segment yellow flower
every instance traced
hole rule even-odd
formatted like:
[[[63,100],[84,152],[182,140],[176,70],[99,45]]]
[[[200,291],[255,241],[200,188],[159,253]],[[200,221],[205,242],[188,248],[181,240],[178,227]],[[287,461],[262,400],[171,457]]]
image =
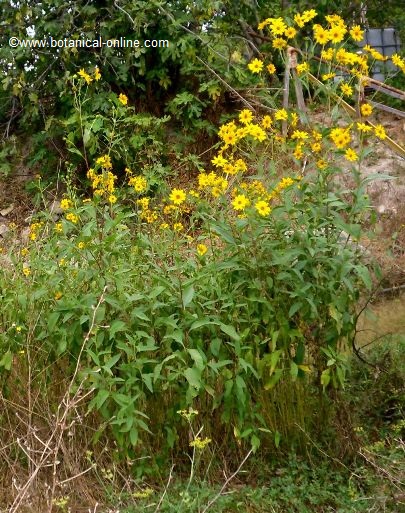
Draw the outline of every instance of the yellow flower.
[[[243,124],[249,124],[253,119],[253,114],[250,110],[246,109],[245,109],[241,111],[239,115],[239,121]]]
[[[54,228],[55,232],[60,233],[63,231],[63,227],[61,222],[59,222],[55,224]]]
[[[357,128],[360,132],[365,133],[370,132],[374,129],[371,126],[364,123],[357,122]]]
[[[287,28],[286,24],[284,22],[283,18],[279,17],[280,18],[270,18],[270,24],[269,22],[271,34],[275,36],[279,35],[283,35],[285,31]]]
[[[328,48],[328,50],[322,50],[321,55],[322,60],[329,61],[331,61],[333,58],[335,54],[335,53],[333,48]]]
[[[333,25],[330,30],[328,34],[329,38],[332,43],[337,44],[341,42],[344,38],[346,32],[346,28],[340,25]]]
[[[283,120],[287,120],[288,118],[288,114],[286,110],[285,109],[281,109],[276,111],[274,116],[276,120],[280,121]]]
[[[302,159],[304,156],[303,149],[302,151],[303,143],[304,142],[299,142],[296,146],[294,151],[293,153],[294,157],[298,160]]]
[[[323,159],[319,159],[321,160],[317,161],[316,166],[317,164],[318,169],[323,170],[327,168],[327,162]]]
[[[174,223],[173,228],[174,231],[182,231],[183,229],[184,228],[182,223],[178,222],[176,223]]]
[[[62,292],[59,291],[55,293],[54,299],[57,300],[61,299],[62,295],[63,296]]]
[[[232,145],[236,144],[237,140],[237,138],[236,134],[232,132],[229,132],[223,135],[223,140],[226,144],[227,145]]]
[[[78,221],[78,216],[72,213],[68,213],[67,215],[66,213],[66,219],[74,224],[76,224]]]
[[[142,210],[147,210],[149,206],[150,198],[146,197],[144,197],[137,200],[137,203]],[[174,206],[170,205],[170,208],[175,208]]]
[[[315,153],[317,153],[321,151],[322,147],[320,142],[314,142],[311,146],[311,150]]]
[[[350,161],[354,161],[358,160],[358,156],[356,152],[353,149],[349,148],[345,151],[345,156],[346,160]]]
[[[149,488],[147,488],[142,491],[138,492],[134,492],[132,493],[132,497],[139,499],[147,498],[154,493],[153,489]]]
[[[314,18],[317,16],[317,12],[313,9],[309,9],[311,10],[305,10],[302,14],[302,18],[303,18],[305,22],[309,22]]]
[[[83,78],[86,82],[88,84],[90,84],[92,81],[93,80],[91,76],[87,73],[86,73],[84,69],[81,69],[78,73],[79,76]]]
[[[202,439],[200,437],[196,437],[193,441],[190,442],[190,447],[194,447],[198,449],[203,450],[211,441],[211,439],[210,438],[206,438]]]
[[[329,80],[335,77],[336,75],[335,73],[331,72],[332,73],[323,74],[322,76],[322,80],[325,81]]]
[[[109,203],[111,204],[115,204],[117,200],[117,196],[116,196],[113,194],[111,194],[108,198]]]
[[[72,208],[73,204],[71,200],[64,198],[66,199],[62,199],[60,203],[60,208],[63,210],[67,210],[71,208]]]
[[[84,249],[85,247],[85,243],[82,241],[78,243],[77,246],[78,249]]]
[[[22,248],[21,253],[22,256],[27,256],[29,254],[29,250],[26,248]]]
[[[309,64],[307,62],[303,62],[305,63],[298,64],[296,69],[297,69],[298,74],[301,74],[305,72],[309,71]]]
[[[391,57],[392,63],[396,66],[402,69],[405,65],[405,60],[398,55],[399,54],[394,53]]]
[[[102,167],[107,169],[111,169],[112,168],[112,164],[111,159],[109,155],[103,155],[96,160],[96,164],[100,165]]]
[[[248,69],[253,73],[259,73],[262,71],[263,67],[263,61],[259,60],[260,59],[254,58],[248,65]]]
[[[145,177],[141,176],[134,176],[129,179],[128,184],[134,188],[135,192],[140,193],[142,193],[146,191],[147,187],[147,181]]]
[[[232,205],[235,210],[244,210],[250,203],[249,199],[245,196],[245,195],[241,194],[236,196],[232,202]]]
[[[223,168],[223,172],[229,175],[234,175],[238,172],[237,171],[232,163],[228,162]]]
[[[100,80],[101,76],[101,74],[99,69],[96,65],[94,73],[94,78],[96,81]]]
[[[204,256],[208,249],[206,245],[204,244],[198,244],[197,247],[197,252],[200,257]]]
[[[381,125],[376,125],[374,131],[376,136],[381,139],[386,139],[387,135],[386,136],[385,128]]]
[[[170,201],[175,205],[181,205],[186,199],[186,194],[184,190],[182,189],[178,189],[174,188],[171,193],[169,197]]]
[[[296,130],[292,133],[291,138],[291,139],[296,140],[294,139],[305,140],[309,138],[308,133],[305,131]]]
[[[278,49],[280,50],[286,47],[287,45],[287,41],[282,38],[275,38],[272,43],[272,45],[274,49]]]
[[[268,64],[266,68],[267,68],[267,69],[270,74],[274,74],[276,72],[276,68],[274,64],[270,63],[271,64]]]
[[[23,274],[27,277],[31,274],[31,270],[28,267],[24,266],[22,270]]]
[[[266,216],[271,213],[271,209],[267,202],[263,200],[260,200],[256,202],[254,206],[258,213],[262,216]]]
[[[297,30],[293,27],[287,27],[284,32],[284,34],[287,39],[291,39],[295,37],[297,33]]]
[[[237,159],[234,164],[234,168],[236,173],[240,172],[242,173],[246,171],[247,171],[247,166],[243,159]]]
[[[216,167],[223,167],[228,161],[223,156],[219,154],[211,160],[211,163]]]
[[[344,149],[350,142],[351,138],[349,130],[344,128],[335,128],[331,130],[330,137],[338,149]]]
[[[273,122],[271,116],[269,115],[265,115],[262,120],[261,124],[264,129],[269,129],[272,125]]]
[[[121,93],[118,98],[118,99],[122,105],[126,106],[128,102],[128,98],[125,94]]]
[[[371,105],[367,103],[365,103],[361,105],[360,109],[362,116],[366,117],[371,115],[373,109]]]
[[[323,46],[328,43],[329,39],[329,34],[328,30],[326,30],[320,25],[314,25],[313,30],[315,42]]]
[[[340,88],[343,94],[343,95],[348,96],[352,96],[353,94],[353,88],[348,84],[343,82],[342,84],[341,82]]]
[[[362,41],[364,33],[364,32],[359,25],[354,25],[350,31],[350,34],[353,40],[356,41]]]
[[[65,265],[66,263],[66,262],[65,258],[61,258],[58,263],[59,266],[61,267]]]

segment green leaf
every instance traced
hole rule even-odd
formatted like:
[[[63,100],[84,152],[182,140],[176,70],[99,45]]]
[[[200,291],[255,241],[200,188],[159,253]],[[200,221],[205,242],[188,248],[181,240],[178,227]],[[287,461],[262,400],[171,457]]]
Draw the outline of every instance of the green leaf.
[[[265,390],[269,390],[273,388],[278,382],[280,379],[282,375],[282,369],[277,369],[267,382],[265,383],[264,388]]]
[[[323,371],[321,375],[321,384],[325,390],[326,386],[327,387],[330,382],[331,378],[330,373],[330,369],[327,369]]]
[[[193,360],[194,360],[196,368],[200,371],[202,371],[204,368],[204,362],[203,358],[198,350],[194,349],[187,349],[188,352]]]
[[[197,369],[194,366],[193,368],[189,368],[184,371],[184,375],[190,385],[191,386],[196,389],[200,389],[201,385],[201,372]]]
[[[252,452],[255,453],[260,446],[260,439],[256,436],[258,435],[253,434],[251,438],[251,444]]]
[[[195,293],[194,287],[195,286],[191,285],[185,289],[182,295],[183,305],[184,308],[188,306],[191,303],[194,296],[194,291]]]
[[[137,428],[133,426],[130,431],[129,434],[130,442],[132,446],[136,446],[138,441],[138,430]]]
[[[203,318],[203,319],[198,320],[193,323],[190,328],[190,331],[197,329],[203,326],[210,325],[217,325],[220,323],[216,321],[213,321],[207,318]]]
[[[298,374],[298,369],[299,371],[297,364],[293,361],[291,361],[290,364],[290,374],[292,378],[293,381],[297,378]]]
[[[298,311],[302,308],[302,302],[300,301],[295,301],[291,306],[288,313],[288,316],[291,317]]]
[[[0,361],[0,367],[4,367],[4,369],[9,371],[11,368],[13,358],[13,354],[9,349],[3,356],[1,360]]]
[[[277,429],[274,434],[274,441],[276,448],[278,448],[280,444],[281,439],[281,435],[279,431]]]
[[[55,331],[55,328],[60,316],[60,312],[51,312],[48,317],[48,328],[49,332],[51,332]]]
[[[240,339],[240,337],[233,326],[224,324],[223,323],[219,323],[221,331],[222,331],[235,341],[239,341]]]
[[[120,331],[126,331],[127,327],[127,325],[124,321],[120,320],[115,320],[111,323],[109,331],[110,339],[110,340],[114,338],[115,334]]]

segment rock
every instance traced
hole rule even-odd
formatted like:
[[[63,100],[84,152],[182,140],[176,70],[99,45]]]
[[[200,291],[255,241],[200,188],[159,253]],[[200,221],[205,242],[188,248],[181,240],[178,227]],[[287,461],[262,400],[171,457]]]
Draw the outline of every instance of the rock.
[[[8,226],[5,224],[0,224],[0,236],[2,236],[3,237],[9,230]]]
[[[13,211],[14,207],[14,204],[11,204],[10,206],[2,210],[0,210],[0,215],[2,216],[6,216]]]

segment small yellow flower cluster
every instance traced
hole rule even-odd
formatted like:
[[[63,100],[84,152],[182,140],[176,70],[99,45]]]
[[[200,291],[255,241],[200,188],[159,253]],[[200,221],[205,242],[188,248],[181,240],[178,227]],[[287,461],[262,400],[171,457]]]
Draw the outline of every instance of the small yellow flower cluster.
[[[240,141],[244,138],[249,137],[249,136],[260,142],[264,141],[267,137],[266,133],[260,125],[252,123],[253,115],[251,111],[244,109],[239,115],[239,119],[243,126],[238,127],[234,121],[221,126],[218,133],[220,139],[224,142],[224,146],[220,151],[220,156],[224,150],[231,146],[235,146]]]
[[[73,206],[72,200],[65,198],[61,200],[60,204],[60,208],[63,210],[68,210],[72,208]]]
[[[85,80],[86,83],[89,84],[94,80],[96,81],[100,80],[101,76],[101,75],[100,71],[98,67],[95,67],[94,73],[93,76],[89,75],[82,67],[78,73],[78,75]]]
[[[132,493],[132,497],[138,499],[148,498],[149,497],[154,493],[153,489],[149,488],[145,488],[144,490],[138,492],[134,492]]]
[[[109,156],[107,155],[98,159],[97,159],[96,163],[102,166],[102,169],[100,173],[96,172],[93,168],[90,168],[87,173],[87,177],[91,180],[92,187],[94,196],[99,197],[107,197],[110,204],[116,203],[117,199],[114,193],[115,189],[115,183],[117,176],[107,169],[111,169],[112,166],[110,166],[111,162]]]
[[[202,172],[197,176],[198,184],[198,189],[203,192],[205,192],[212,196],[213,198],[217,198],[221,195],[225,193],[228,187],[228,180],[225,178],[218,175],[213,171],[209,173]],[[222,165],[222,169],[224,172],[228,171],[229,174],[235,174],[235,166],[231,167],[233,165],[224,159],[225,161]]]
[[[182,417],[188,421],[190,421],[193,417],[198,415],[199,413],[198,411],[193,409],[194,408],[189,408],[189,410],[178,410],[177,413],[178,414]]]
[[[145,221],[149,224],[155,223],[158,219],[158,210],[150,208],[150,197],[144,197],[137,200],[137,205],[139,209],[139,215],[140,219]]]
[[[298,64],[296,68],[299,75],[309,71],[309,66],[308,62],[304,62],[299,64]]]
[[[350,129],[349,127],[345,128],[336,127],[338,128],[336,128],[331,129],[330,137],[337,149],[343,149],[347,147],[351,141]]]
[[[39,232],[43,226],[44,223],[42,222],[38,222],[36,223],[32,223],[29,228],[29,238],[32,242],[33,241],[37,240]]]
[[[99,166],[103,168],[108,170],[112,169],[112,164],[110,156],[106,154],[98,158],[97,157],[96,164]]]
[[[65,215],[66,220],[69,221],[74,224],[78,224],[77,223],[79,219],[77,215],[71,212],[70,212]]]
[[[59,223],[55,223],[54,228],[55,232],[58,233],[62,233],[63,231],[63,226],[61,222],[57,222]]]
[[[200,450],[203,450],[212,440],[209,438],[207,438],[201,439],[201,437],[197,437],[192,441],[189,443],[190,447],[194,447]]]
[[[128,181],[128,185],[132,187],[136,193],[141,194],[147,191],[147,182],[146,178],[140,175],[136,175],[138,176],[131,176]]]
[[[22,269],[22,271],[25,277],[27,277],[31,274],[31,270],[30,269],[28,266],[24,265]]]

